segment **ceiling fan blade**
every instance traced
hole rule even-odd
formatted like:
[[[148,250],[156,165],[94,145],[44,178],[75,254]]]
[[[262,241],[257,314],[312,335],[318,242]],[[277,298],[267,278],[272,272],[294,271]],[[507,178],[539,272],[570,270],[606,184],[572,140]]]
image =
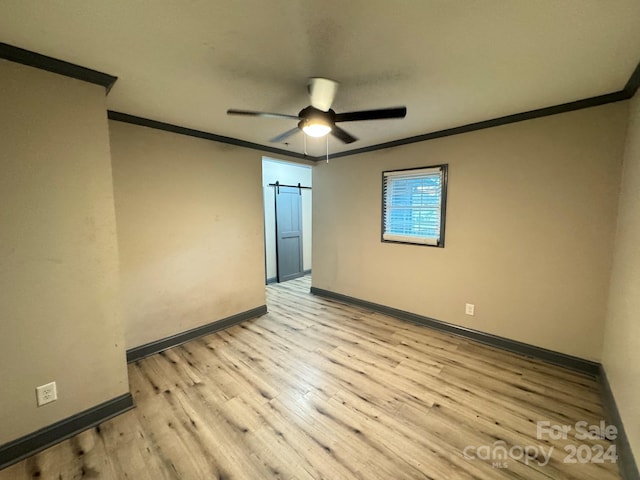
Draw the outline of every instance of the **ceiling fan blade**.
[[[227,110],[227,114],[232,115],[236,115],[253,116],[269,118],[274,118],[293,119],[297,120],[300,118],[296,115],[291,115],[285,114],[264,112],[250,111],[231,109]]]
[[[336,114],[335,118],[335,122],[357,121],[370,120],[400,118],[404,118],[407,112],[407,108],[403,106],[404,107],[397,107],[381,109],[361,111],[348,112]]]
[[[326,112],[330,109],[336,94],[338,86],[337,82],[325,78],[315,77],[309,79],[308,88],[311,106],[315,108]]]
[[[300,128],[296,127],[295,127],[271,139],[270,142],[275,143],[280,143],[292,135],[298,132]]]
[[[347,144],[352,143],[358,140],[358,139],[339,127],[338,127],[334,125],[332,129],[331,134],[343,142]]]

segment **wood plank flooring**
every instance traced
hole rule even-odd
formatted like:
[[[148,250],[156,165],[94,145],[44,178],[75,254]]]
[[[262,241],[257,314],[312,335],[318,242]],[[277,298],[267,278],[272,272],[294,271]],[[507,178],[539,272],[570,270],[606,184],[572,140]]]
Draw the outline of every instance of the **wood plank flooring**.
[[[565,447],[586,445],[583,455],[611,445],[608,440],[576,440],[572,431],[565,440],[536,439],[536,422],[545,420],[555,425],[574,425],[578,420],[597,425],[604,415],[594,378],[341,303],[309,295],[310,278],[304,278],[267,287],[269,314],[144,359],[129,366],[131,388],[137,408],[1,471],[0,480],[101,478],[108,479],[506,479],[568,479],[603,480],[620,478],[615,463],[565,463]],[[512,454],[504,460],[477,458],[504,445]],[[543,466],[541,447],[547,452],[554,447],[548,464]]]

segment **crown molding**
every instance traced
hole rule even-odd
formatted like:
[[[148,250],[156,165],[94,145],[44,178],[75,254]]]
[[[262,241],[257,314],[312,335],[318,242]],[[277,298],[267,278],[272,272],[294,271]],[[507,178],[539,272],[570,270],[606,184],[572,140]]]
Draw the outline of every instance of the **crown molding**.
[[[291,152],[286,150],[250,142],[230,137],[223,136],[199,130],[192,129],[176,125],[136,116],[120,112],[108,110],[108,117],[110,120],[122,122],[170,132],[174,133],[203,139],[242,147],[276,154],[306,160],[318,161],[316,157],[308,156],[295,152]]]
[[[638,64],[622,90],[602,95],[519,113],[460,126],[341,152],[330,154],[328,158],[333,159],[391,148],[499,126],[603,105],[626,100],[632,98],[640,87],[640,64]],[[117,77],[0,42],[0,58],[49,71],[103,86],[108,92],[116,81]],[[180,126],[116,111],[108,110],[108,119],[194,137],[299,159],[318,162],[327,159],[325,155],[311,156],[274,147]]]
[[[465,133],[533,119],[607,104],[629,99],[632,95],[625,90],[607,94],[525,112],[510,115],[447,129],[365,147],[329,155],[329,159],[337,158],[385,149]],[[316,157],[316,160],[323,160],[327,157]]]
[[[629,99],[634,96],[640,86],[640,62],[634,71],[631,75],[624,88],[624,91],[627,95]]]
[[[626,100],[632,97],[626,89],[620,91],[567,103],[506,116],[433,132],[337,153],[329,154],[329,159],[333,159],[422,142],[499,126],[598,106]],[[312,156],[229,137],[222,136],[207,132],[188,128],[114,111],[108,111],[109,119],[205,139],[234,145],[261,151],[317,162],[323,161],[327,159],[326,155]],[[640,73],[638,74],[638,83],[640,83]]]
[[[51,72],[84,81],[102,86],[105,88],[107,95],[117,80],[117,77],[51,57],[17,47],[4,43],[0,43],[0,58]]]

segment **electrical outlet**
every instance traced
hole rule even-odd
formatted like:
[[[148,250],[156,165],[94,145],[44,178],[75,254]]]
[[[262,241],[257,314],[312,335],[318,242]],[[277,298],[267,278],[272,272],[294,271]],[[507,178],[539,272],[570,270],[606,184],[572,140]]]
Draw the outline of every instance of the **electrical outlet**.
[[[55,381],[47,384],[36,387],[37,401],[37,405],[40,406],[50,403],[57,400],[57,390]]]
[[[467,315],[474,316],[475,305],[473,304],[467,303],[465,309],[465,314]]]

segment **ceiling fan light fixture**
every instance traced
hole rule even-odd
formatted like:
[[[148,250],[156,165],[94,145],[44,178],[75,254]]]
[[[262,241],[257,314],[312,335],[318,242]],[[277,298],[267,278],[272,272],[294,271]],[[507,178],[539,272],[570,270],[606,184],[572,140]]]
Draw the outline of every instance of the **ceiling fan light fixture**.
[[[320,119],[310,119],[303,122],[302,129],[306,135],[314,137],[322,137],[330,133],[332,129],[331,125],[327,122]]]

